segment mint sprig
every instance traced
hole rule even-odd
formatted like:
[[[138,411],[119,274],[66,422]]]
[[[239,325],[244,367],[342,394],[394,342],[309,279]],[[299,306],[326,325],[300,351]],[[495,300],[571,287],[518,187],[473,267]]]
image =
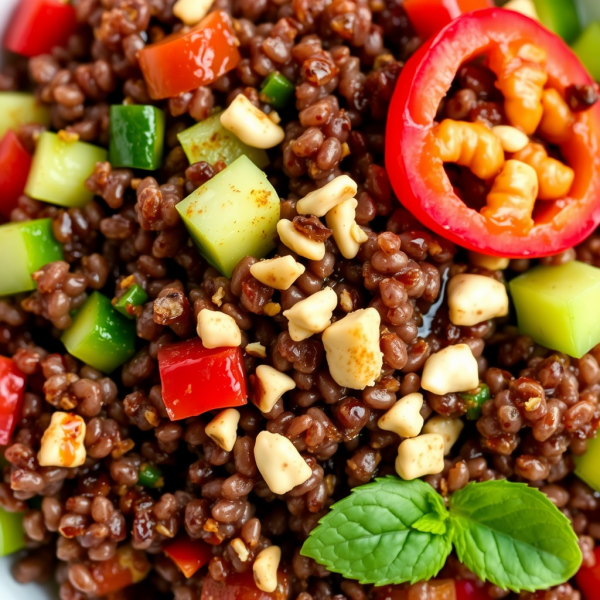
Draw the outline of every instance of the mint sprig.
[[[567,518],[540,492],[523,484],[512,483],[504,480],[470,484],[452,496],[448,512],[441,497],[427,484],[420,480],[407,481],[394,477],[387,477],[354,489],[351,495],[334,505],[305,542],[301,553],[347,578],[380,585],[426,580],[436,575],[443,566],[454,545],[460,561],[481,578],[516,592],[543,589],[565,582],[579,569],[582,559],[576,536]]]

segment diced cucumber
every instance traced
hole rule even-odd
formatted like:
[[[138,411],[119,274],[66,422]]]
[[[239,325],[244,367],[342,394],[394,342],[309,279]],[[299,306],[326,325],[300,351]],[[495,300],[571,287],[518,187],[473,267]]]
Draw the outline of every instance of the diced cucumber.
[[[600,21],[590,23],[587,27],[572,45],[572,49],[586,68],[595,81],[600,81]]]
[[[575,468],[575,474],[596,491],[600,493],[600,436],[588,441],[588,445],[586,453],[580,456],[574,456]]]
[[[133,355],[135,348],[136,330],[135,323],[127,319],[114,309],[109,299],[98,292],[93,292],[76,314],[71,325],[64,333],[61,339],[70,354],[87,364],[106,373],[110,373]]]
[[[23,530],[23,519],[24,513],[10,513],[0,507],[0,556],[6,556],[24,548],[25,542]]]
[[[26,194],[35,199],[67,207],[82,207],[94,196],[85,186],[85,181],[92,173],[96,163],[106,161],[107,153],[105,149],[86,143],[78,141],[63,141],[57,133],[43,132],[38,141],[25,191]]]
[[[114,305],[115,309],[128,318],[132,320],[135,316],[128,311],[128,307],[133,306],[133,307],[140,306],[148,300],[148,295],[141,286],[137,284],[132,284],[127,290],[116,302]]]
[[[579,17],[574,0],[533,0],[539,19],[543,25],[561,37],[570,44],[581,32]]]
[[[35,283],[31,277],[33,273],[46,264],[58,260],[63,260],[63,253],[61,245],[56,241],[52,233],[52,226],[51,219],[41,219],[29,221],[9,223],[0,226],[0,255],[5,257],[0,266],[0,296],[13,294],[35,289]]]
[[[600,342],[600,320],[590,316],[596,314],[600,303],[600,269],[588,265],[577,261],[558,266],[538,266],[510,281],[510,288],[517,314],[520,333],[529,335],[539,344],[575,357],[579,358]]]
[[[204,161],[212,165],[219,161],[229,165],[241,156],[246,156],[258,167],[262,169],[269,164],[268,156],[264,150],[251,147],[242,142],[233,134],[227,130],[221,125],[219,112],[200,122],[178,134],[178,138],[190,163]]]
[[[48,108],[39,103],[31,93],[2,91],[0,94],[0,138],[5,134],[8,129],[15,129],[20,125],[33,122],[45,125],[49,125],[50,121]]]
[[[275,247],[274,238],[280,213],[280,203],[277,193],[268,181],[264,173],[246,156],[241,156],[233,163],[199,188],[177,205],[177,209],[201,253],[209,263],[219,270],[225,277],[230,277],[233,269],[240,260],[247,255],[262,258]]]

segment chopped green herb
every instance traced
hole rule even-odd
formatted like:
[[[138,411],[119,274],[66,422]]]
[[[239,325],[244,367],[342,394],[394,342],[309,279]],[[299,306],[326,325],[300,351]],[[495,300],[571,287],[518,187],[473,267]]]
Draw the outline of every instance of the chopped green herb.
[[[481,414],[481,406],[491,397],[489,387],[482,382],[476,389],[465,393],[461,393],[460,396],[467,405],[466,417],[470,420],[477,420]]]
[[[132,284],[126,291],[116,302],[114,305],[115,309],[128,318],[131,319],[135,318],[133,311],[130,312],[130,307],[135,307],[143,305],[148,300],[149,296],[139,284]]]

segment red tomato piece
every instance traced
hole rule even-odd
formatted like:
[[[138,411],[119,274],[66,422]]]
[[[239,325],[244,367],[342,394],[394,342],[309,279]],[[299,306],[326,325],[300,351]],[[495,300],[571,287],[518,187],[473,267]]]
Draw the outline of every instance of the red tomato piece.
[[[475,10],[492,7],[494,5],[492,0],[405,0],[402,6],[406,11],[410,21],[415,31],[423,40],[427,40],[441,30],[453,20],[461,15]]]
[[[489,597],[484,588],[477,587],[472,581],[464,580],[455,581],[456,593],[456,600],[489,600]]]
[[[8,445],[15,426],[21,415],[22,402],[25,383],[25,377],[19,370],[11,359],[0,356],[0,446]]]
[[[583,596],[584,600],[597,600],[600,594],[600,546],[596,546],[594,553],[596,559],[596,563],[594,567],[589,567],[581,566],[575,577],[576,583]]]
[[[11,210],[16,207],[19,196],[23,193],[27,180],[31,164],[31,157],[12,130],[9,130],[0,141],[0,188],[3,192],[0,196],[0,214],[9,219]]]
[[[289,576],[285,573],[279,570],[278,575],[278,585],[276,591],[271,593],[264,592],[258,589],[254,581],[252,572],[236,573],[229,575],[224,583],[217,582],[208,575],[204,578],[202,590],[201,600],[287,600],[290,593]]]
[[[211,83],[227,72],[235,68],[241,58],[237,47],[238,42],[232,28],[229,16],[224,11],[214,11],[189,31],[172,34],[158,42],[147,46],[139,52],[139,63],[151,97],[157,99],[173,97]]]
[[[206,349],[199,338],[174,344],[161,348],[158,354],[159,368],[162,385],[162,395],[169,418],[175,420],[196,416],[209,410],[240,406],[247,403],[247,385],[241,349],[237,347],[226,347],[211,349]]]
[[[56,46],[65,46],[68,39],[76,30],[78,25],[75,10],[72,5],[60,0],[21,0],[6,31],[4,46],[13,52],[30,57],[48,53]]]
[[[562,93],[571,85],[594,85],[593,80],[577,58],[561,39],[531,19],[513,11],[497,8],[491,8],[464,15],[456,19],[417,51],[402,70],[388,113],[386,140],[386,168],[396,195],[407,209],[424,225],[438,234],[464,247],[490,255],[514,258],[532,258],[555,254],[578,244],[600,224],[600,161],[597,154],[600,141],[600,102],[584,112],[577,112],[572,137],[560,147],[562,156],[575,173],[575,179],[568,197],[552,201],[536,202],[533,227],[527,232],[518,224],[499,224],[466,205],[455,192],[437,152],[433,132],[438,105],[450,88],[461,65],[493,48],[502,48],[515,41],[528,41],[547,52],[546,71],[553,86]]]
[[[211,546],[203,541],[190,539],[186,536],[177,539],[164,546],[163,550],[177,565],[181,570],[186,578],[191,577],[195,573],[203,566],[208,563],[213,556]]]

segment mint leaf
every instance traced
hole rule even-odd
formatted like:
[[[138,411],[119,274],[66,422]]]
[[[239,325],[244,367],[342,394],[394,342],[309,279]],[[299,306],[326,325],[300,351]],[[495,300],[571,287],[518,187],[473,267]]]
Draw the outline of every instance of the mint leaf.
[[[446,533],[447,529],[446,523],[447,515],[440,515],[437,513],[428,513],[412,524],[412,528],[422,532],[430,532],[438,535],[442,535]]]
[[[336,503],[305,542],[300,554],[312,558],[329,569],[351,579],[357,579],[362,583],[373,583],[379,586],[393,583],[414,582],[431,578],[442,568],[451,550],[450,534],[441,535],[416,529],[412,526],[431,513],[443,518],[447,516],[447,511],[441,497],[427,484],[420,480],[404,481],[395,477],[387,477],[354,489],[351,495]]]
[[[451,497],[450,519],[453,540],[459,560],[482,579],[516,592],[543,589],[563,583],[576,573],[583,559],[575,535],[568,519],[539,491],[524,484],[493,480],[481,483],[470,484]]]

